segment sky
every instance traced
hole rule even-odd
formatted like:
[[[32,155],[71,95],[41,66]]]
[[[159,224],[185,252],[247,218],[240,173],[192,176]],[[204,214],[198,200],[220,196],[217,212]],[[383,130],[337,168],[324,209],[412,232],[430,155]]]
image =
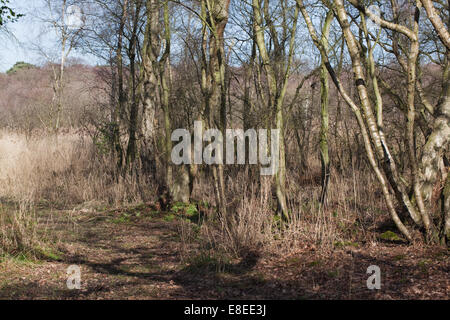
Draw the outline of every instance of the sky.
[[[38,19],[38,14],[44,7],[44,0],[10,0],[10,6],[18,13],[26,14],[16,22],[7,24],[7,27],[12,36],[0,30],[0,72],[4,72],[13,66],[16,62],[21,61],[39,65],[43,64],[49,60],[49,57],[45,57],[40,51],[38,47],[46,48],[45,52],[50,53],[54,52],[56,55],[55,47],[57,42],[57,38],[56,34],[46,29],[46,24]],[[72,52],[71,57],[82,58],[86,63],[95,64],[95,58],[83,55],[76,52]]]
[[[57,51],[58,38],[55,32],[45,23],[39,18],[48,13],[49,11],[45,9],[45,0],[10,0],[10,6],[18,13],[25,14],[25,16],[20,18],[17,22],[6,24],[11,34],[8,34],[0,30],[0,72],[5,72],[13,66],[16,62],[21,61],[37,65],[42,65],[50,61],[57,62],[61,52]],[[72,51],[69,58],[80,58],[84,63],[94,65],[104,63],[94,57],[74,51]],[[303,56],[308,56],[305,50],[309,50],[310,46],[300,46]],[[309,56],[317,57],[317,52],[312,48],[313,52]],[[301,39],[309,39],[308,35],[302,35]],[[43,52],[51,55],[51,57],[46,57]],[[50,0],[56,2],[61,0]],[[174,47],[177,44],[173,43]]]

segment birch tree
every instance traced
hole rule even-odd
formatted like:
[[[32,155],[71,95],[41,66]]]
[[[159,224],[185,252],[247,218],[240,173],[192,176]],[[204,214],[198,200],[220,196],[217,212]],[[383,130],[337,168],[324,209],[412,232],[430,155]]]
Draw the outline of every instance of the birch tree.
[[[374,70],[373,52],[368,41],[368,49],[359,42],[351,27],[352,21],[349,17],[348,10],[342,0],[337,0],[332,3],[323,0],[324,5],[333,11],[343,33],[352,64],[353,75],[359,99],[359,106],[348,94],[341,84],[329,62],[325,62],[329,73],[343,98],[351,108],[356,117],[364,139],[367,156],[381,186],[391,216],[398,228],[408,240],[412,241],[411,232],[400,219],[394,204],[394,198],[406,209],[412,219],[418,227],[423,227],[424,233],[428,241],[437,241],[437,229],[431,217],[432,211],[430,201],[431,195],[426,186],[426,182],[435,185],[437,173],[439,169],[439,158],[448,146],[448,117],[444,120],[436,117],[434,121],[440,124],[427,139],[420,166],[415,145],[416,112],[417,68],[419,49],[420,17],[421,2],[416,0],[410,25],[404,25],[386,20],[376,15],[356,0],[347,1],[362,14],[359,28],[369,40],[364,15],[379,24],[383,28],[401,34],[408,39],[407,58],[405,62],[407,87],[406,112],[407,125],[405,133],[407,142],[410,168],[410,177],[409,181],[397,171],[396,162],[392,156],[382,127],[382,97],[379,91],[378,80]],[[327,53],[323,45],[317,37],[315,29],[302,0],[297,0],[311,36],[316,46],[324,57]],[[438,108],[442,109],[446,98],[440,100]],[[371,99],[370,91],[375,93],[375,100]],[[445,91],[447,81],[444,74],[443,78]],[[412,196],[408,193],[412,189]]]
[[[326,205],[327,201],[327,191],[330,178],[330,163],[328,143],[329,117],[328,106],[329,108],[329,92],[328,73],[325,64],[326,58],[322,52],[321,54],[320,79],[321,89],[320,87],[321,105],[321,118],[320,141],[321,174],[322,188],[320,200],[322,205]],[[331,11],[329,11],[326,16],[322,29],[321,43],[324,49],[324,53],[328,53],[328,45],[331,23],[333,19],[333,15]]]
[[[279,169],[275,176],[275,191],[280,212],[285,219],[289,219],[286,195],[286,158],[284,137],[285,125],[283,106],[293,58],[295,45],[295,37],[299,12],[298,6],[294,4],[292,19],[288,18],[292,8],[287,1],[282,1],[282,7],[281,11],[282,21],[280,35],[270,14],[270,2],[267,0],[252,0],[253,11],[254,35],[267,81],[267,87],[268,113],[275,116],[275,127],[280,131],[279,144]],[[264,35],[266,26],[273,45],[273,52],[269,52],[268,46]],[[288,51],[286,55],[285,51],[285,44]],[[271,123],[267,122],[268,128],[270,128]]]
[[[204,101],[204,118],[208,128],[213,128],[218,126],[222,133],[222,137],[225,136],[227,123],[226,104],[226,93],[227,91],[225,77],[225,56],[224,33],[228,20],[230,0],[201,0],[201,10],[200,17],[202,25],[202,51],[201,74],[201,85]],[[217,164],[212,167],[213,174],[214,186],[218,208],[222,216],[226,218],[227,208],[225,192],[225,181],[223,164]],[[222,152],[220,156],[223,162],[224,157]]]

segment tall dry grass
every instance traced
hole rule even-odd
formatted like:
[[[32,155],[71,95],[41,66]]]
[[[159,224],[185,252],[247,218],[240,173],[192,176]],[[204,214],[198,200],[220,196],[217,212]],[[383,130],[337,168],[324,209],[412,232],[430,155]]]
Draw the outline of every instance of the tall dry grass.
[[[356,240],[373,241],[370,231],[376,220],[383,216],[385,209],[376,182],[368,168],[351,166],[344,172],[332,172],[328,195],[329,202],[326,208],[319,204],[321,188],[320,181],[320,163],[310,158],[308,172],[300,172],[294,167],[289,168],[287,183],[291,220],[286,222],[275,216],[276,200],[273,196],[271,177],[260,179],[253,174],[231,168],[227,178],[228,216],[224,219],[208,219],[199,226],[199,233],[205,247],[238,256],[254,250],[275,253],[288,253],[305,246],[315,246],[324,250],[332,249],[336,244]],[[118,174],[115,161],[108,154],[102,154],[89,137],[74,133],[60,134],[57,139],[53,136],[36,136],[27,140],[24,135],[4,130],[0,134],[0,198],[24,205],[8,214],[3,213],[0,225],[4,250],[15,250],[29,246],[24,236],[29,233],[29,240],[33,241],[35,233],[32,229],[34,218],[33,206],[39,204],[59,208],[90,207],[142,202],[158,196],[151,181],[138,181],[134,178]],[[214,204],[211,182],[205,174],[196,181],[194,198]],[[198,241],[187,228],[179,230],[184,242]]]
[[[35,212],[33,206],[29,203],[22,201],[17,206],[11,207],[0,204],[0,256],[22,254],[26,255],[30,254],[34,255],[40,241],[40,239],[37,233]]]
[[[90,209],[112,205],[139,202],[153,196],[152,191],[156,189],[152,187],[145,181],[138,181],[134,178],[118,174],[114,161],[109,157],[100,153],[93,143],[91,139],[74,133],[62,134],[57,137],[45,135],[28,138],[21,134],[3,130],[0,134],[0,255],[9,254],[30,254],[34,255],[41,245],[41,240],[37,235],[37,225],[36,208],[40,207],[61,209],[68,208]]]
[[[276,209],[276,200],[273,196],[271,178],[265,178],[258,182],[248,183],[253,180],[244,174],[240,174],[234,178],[227,181],[227,194],[229,198],[228,215],[226,219],[207,220],[199,226],[198,236],[189,231],[187,225],[182,225],[179,232],[184,242],[199,242],[203,251],[214,257],[225,255],[241,257],[251,252],[256,252],[274,255],[286,255],[307,248],[326,253],[335,248],[365,242],[375,242],[376,238],[374,230],[377,224],[388,217],[385,205],[376,182],[369,168],[350,166],[344,173],[333,170],[328,192],[328,205],[324,208],[319,201],[321,192],[320,173],[320,163],[314,164],[313,158],[308,172],[302,173],[291,168],[287,176],[289,205],[291,221],[283,221],[277,216],[273,216]],[[207,187],[205,181],[198,184],[196,190],[202,190],[202,183]]]
[[[148,195],[150,198],[152,188],[143,181],[137,182],[133,177],[125,177],[118,174],[114,161],[107,155],[101,154],[89,137],[85,137],[74,133],[62,134],[57,137],[45,135],[26,140],[24,135],[6,131],[1,131],[0,136],[0,197],[18,201],[26,200],[32,203],[44,202],[59,207],[87,204],[94,202],[99,203],[117,204],[127,202],[139,202]]]

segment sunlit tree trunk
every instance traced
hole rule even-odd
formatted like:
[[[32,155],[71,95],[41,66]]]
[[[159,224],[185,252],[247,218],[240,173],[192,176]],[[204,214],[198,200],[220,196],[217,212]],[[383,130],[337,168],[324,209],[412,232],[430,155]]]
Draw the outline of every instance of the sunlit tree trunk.
[[[261,0],[253,0],[252,3],[253,10],[254,36],[266,75],[268,87],[268,100],[269,112],[274,109],[275,115],[275,124],[280,133],[278,144],[279,144],[279,168],[275,175],[275,191],[280,212],[285,219],[289,219],[286,195],[286,160],[284,136],[284,126],[283,105],[287,87],[294,49],[295,35],[299,11],[296,5],[291,28],[286,25],[286,20],[282,25],[284,34],[289,34],[290,38],[288,55],[283,57],[277,38],[277,32],[275,26],[269,17],[269,5],[268,1],[264,1],[264,18],[269,20],[264,22],[261,13]],[[264,37],[264,27],[267,23],[275,49],[274,58],[270,58],[266,45],[266,41]],[[280,75],[277,79],[276,72],[276,65]],[[284,10],[283,15],[286,16],[287,12]],[[272,140],[271,143],[276,143]],[[287,8],[282,9],[287,10]]]
[[[447,176],[443,191],[443,195],[442,198],[443,202],[444,218],[444,232],[443,237],[447,244],[448,245],[450,245],[450,173],[447,173]]]
[[[444,151],[448,146],[450,139],[450,128],[449,124],[450,114],[450,91],[449,74],[450,70],[449,66],[450,54],[447,54],[446,64],[442,79],[443,87],[442,93],[437,105],[435,112],[436,116],[433,123],[431,132],[424,147],[421,160],[421,165],[423,173],[421,189],[425,199],[427,201],[431,199],[432,193],[438,178],[439,162],[442,157]]]
[[[321,204],[326,206],[327,202],[327,192],[330,176],[330,163],[328,143],[329,117],[328,109],[329,105],[329,92],[328,73],[325,64],[326,58],[322,54],[321,61],[320,80],[321,112],[320,145],[321,171],[321,176],[322,188],[320,200]],[[333,15],[330,10],[327,14],[322,30],[321,42],[325,51],[328,52],[328,39],[330,31],[331,23],[333,19]]]
[[[173,175],[172,171],[171,158],[172,142],[171,137],[172,129],[169,106],[170,88],[170,61],[171,39],[171,34],[169,14],[169,8],[168,1],[165,1],[163,5],[164,30],[165,50],[163,55],[159,64],[160,70],[161,94],[161,102],[164,115],[165,145],[165,165],[166,169],[165,174],[165,183],[168,188],[169,193],[172,194]]]
[[[205,101],[204,111],[206,123],[208,128],[214,128],[216,123],[221,131],[224,138],[227,124],[226,109],[226,95],[227,91],[225,77],[225,65],[226,59],[224,45],[224,33],[228,20],[230,0],[201,0],[202,38],[202,74],[201,85],[203,94]],[[227,208],[225,190],[225,185],[224,168],[223,164],[217,164],[212,167],[214,186],[218,208],[222,216],[226,218]],[[224,154],[221,160],[224,161]]]

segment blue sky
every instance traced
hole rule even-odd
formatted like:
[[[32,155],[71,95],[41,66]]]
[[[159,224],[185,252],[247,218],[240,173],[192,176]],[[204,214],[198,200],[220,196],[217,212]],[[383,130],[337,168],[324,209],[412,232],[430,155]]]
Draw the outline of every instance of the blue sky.
[[[18,12],[26,15],[14,23],[8,23],[7,26],[13,35],[11,36],[1,32],[0,37],[0,72],[4,72],[14,65],[18,61],[23,61],[35,64],[42,64],[49,60],[41,54],[37,48],[38,46],[46,48],[48,52],[52,52],[57,42],[57,38],[55,34],[45,30],[45,24],[37,19],[38,11],[44,7],[43,0],[10,0],[10,6]],[[89,63],[94,61],[93,57],[82,56],[74,52],[70,56],[82,58]]]

